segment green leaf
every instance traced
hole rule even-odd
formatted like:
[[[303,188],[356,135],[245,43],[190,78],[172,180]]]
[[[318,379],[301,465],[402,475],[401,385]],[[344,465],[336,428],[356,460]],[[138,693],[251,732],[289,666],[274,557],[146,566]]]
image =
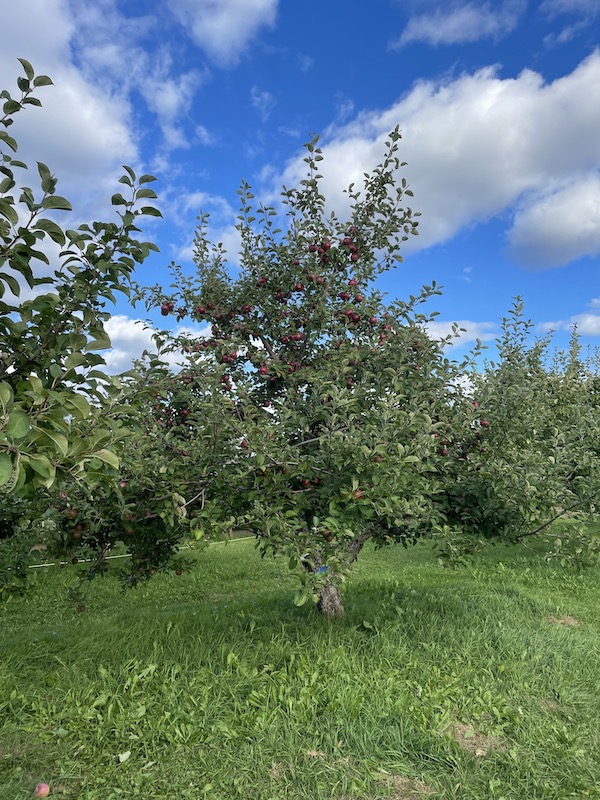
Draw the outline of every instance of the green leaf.
[[[33,86],[37,88],[37,87],[44,86],[53,85],[53,81],[49,77],[45,75],[38,75],[33,81]]]
[[[15,297],[19,297],[21,288],[16,278],[8,273],[2,273],[0,279],[6,282]]]
[[[92,454],[92,457],[96,458],[102,461],[115,469],[119,469],[119,459],[115,453],[107,449],[103,448],[104,449],[99,450]]]
[[[86,361],[85,357],[82,353],[78,352],[71,352],[65,361],[65,366],[68,371],[72,370],[79,366]]]
[[[13,392],[12,388],[9,383],[2,381],[4,382],[0,382],[0,403],[2,403],[3,408],[6,409],[12,404],[13,396]]]
[[[44,479],[53,478],[55,474],[55,469],[48,458],[46,456],[38,454],[28,455],[23,457],[35,472]]]
[[[56,179],[52,175],[49,169],[46,165],[41,162],[37,162],[38,170],[41,180],[41,187],[44,192],[53,193],[55,189],[56,183]]]
[[[15,152],[17,151],[18,147],[16,140],[12,137],[4,130],[0,130],[0,142],[3,142]],[[14,161],[12,165],[18,165]]]
[[[7,199],[0,198],[0,214],[7,219],[11,224],[16,225],[18,224],[18,215],[13,206],[11,202]]]
[[[28,415],[21,410],[17,409],[10,413],[6,430],[9,436],[14,439],[19,439],[24,437],[30,431],[30,421]]]
[[[143,184],[153,182],[157,180],[155,176],[148,174],[144,174],[139,178],[138,182],[140,185]]]
[[[18,62],[19,61],[23,67],[26,76],[30,81],[34,79],[34,70],[30,62],[23,58],[18,58]]]
[[[140,214],[143,215],[157,217],[162,217],[161,213],[156,207],[145,206],[140,209]]]
[[[157,198],[157,194],[151,189],[147,188],[143,188],[136,191],[136,198],[140,198],[155,199]]]
[[[66,238],[64,233],[58,224],[53,221],[42,218],[37,220],[35,224],[32,226],[32,230],[41,230],[48,234],[53,241],[62,246],[66,243]]]
[[[41,204],[44,209],[51,209],[71,211],[72,207],[69,201],[63,197],[56,195],[52,195],[43,199]]]
[[[12,460],[10,454],[5,451],[0,453],[0,486],[4,486],[10,479],[12,475],[13,469]]]
[[[57,432],[49,430],[40,430],[39,432],[47,437],[56,447],[62,456],[65,457],[67,455],[69,444],[66,436]]]
[[[5,102],[3,106],[3,113],[6,115],[11,115],[16,113],[22,109],[20,103],[14,100],[10,99]]]
[[[83,349],[85,353],[91,350],[97,350],[106,349],[111,347],[111,341],[109,336],[103,328],[96,327],[89,329],[89,336],[93,338],[89,342],[88,340]]]

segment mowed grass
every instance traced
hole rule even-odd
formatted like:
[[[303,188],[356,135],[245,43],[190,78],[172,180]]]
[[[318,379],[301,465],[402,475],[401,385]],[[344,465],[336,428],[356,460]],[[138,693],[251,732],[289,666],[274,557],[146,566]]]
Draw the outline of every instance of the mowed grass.
[[[536,798],[600,798],[600,619],[598,571],[544,563],[541,543],[533,549],[498,547],[457,569],[440,568],[430,545],[382,550],[366,549],[345,591],[346,618],[332,624],[318,617],[313,607],[292,605],[295,580],[282,560],[260,559],[248,540],[213,546],[196,556],[194,568],[182,576],[160,575],[137,590],[124,593],[111,575],[92,582],[84,614],[65,601],[65,586],[72,583],[76,567],[37,571],[31,593],[0,607],[0,799],[26,799],[39,781],[50,783],[53,796],[67,800],[133,798],[273,799],[450,798],[529,800]]]

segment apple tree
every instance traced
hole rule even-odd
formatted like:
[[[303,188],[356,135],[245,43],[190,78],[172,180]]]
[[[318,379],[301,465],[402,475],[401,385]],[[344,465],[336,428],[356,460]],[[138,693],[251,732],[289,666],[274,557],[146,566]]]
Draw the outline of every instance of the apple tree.
[[[160,216],[159,210],[143,201],[157,197],[148,184],[155,178],[144,174],[138,179],[129,167],[120,180],[126,194],[117,193],[111,198],[117,212],[115,221],[79,225],[75,231],[59,224],[59,216],[72,211],[70,203],[57,193],[57,181],[49,167],[39,161],[35,170],[36,191],[26,179],[27,165],[15,157],[19,146],[12,132],[13,123],[30,107],[42,105],[34,92],[52,83],[48,76],[36,76],[30,62],[20,59],[24,75],[17,80],[19,95],[15,98],[6,90],[0,93],[3,103],[0,121],[0,490],[3,505],[2,548],[10,548],[12,535],[20,529],[17,521],[35,515],[35,502],[54,486],[74,481],[90,490],[103,480],[113,484],[118,477],[118,443],[127,433],[120,414],[120,383],[99,370],[104,362],[98,351],[111,346],[104,325],[110,314],[107,307],[119,293],[128,295],[134,266],[143,262],[156,245],[136,239],[139,221],[145,215]],[[22,572],[23,559],[12,559],[14,568],[11,574],[0,567],[5,584]]]
[[[453,403],[470,401],[458,398],[455,390],[463,367],[448,360],[442,344],[427,336],[426,326],[432,315],[423,313],[420,306],[439,291],[434,284],[410,299],[388,302],[374,285],[376,277],[401,263],[400,246],[417,231],[417,215],[403,202],[412,195],[405,178],[399,178],[399,131],[391,132],[382,162],[365,178],[363,189],[348,187],[349,219],[343,221],[328,211],[320,187],[319,163],[323,157],[316,140],[307,145],[307,178],[296,188],[282,190],[282,211],[256,204],[249,184],[242,183],[238,229],[241,239],[240,263],[230,270],[222,246],[208,242],[208,217],[201,217],[195,240],[195,274],[188,276],[174,266],[174,281],[167,295],[159,286],[140,291],[150,308],[206,325],[204,338],[174,337],[170,347],[184,356],[198,383],[197,412],[192,406],[185,422],[192,447],[202,447],[198,470],[186,472],[194,478],[194,491],[203,491],[203,505],[195,511],[194,526],[208,536],[225,524],[254,532],[262,553],[284,554],[300,576],[299,604],[312,596],[327,617],[343,614],[340,584],[368,539],[379,545],[407,544],[443,528],[444,516],[436,495],[443,489],[444,454],[437,438]]]
[[[497,360],[487,362],[483,370],[471,372],[469,388],[473,411],[464,416],[465,404],[453,408],[453,414],[464,417],[452,427],[454,432],[444,444],[448,454],[445,492],[440,496],[449,529],[455,533],[445,541],[447,552],[455,554],[470,550],[480,542],[517,542],[540,533],[548,534],[551,524],[562,517],[590,520],[594,515],[600,495],[600,452],[598,445],[600,418],[594,402],[594,375],[581,359],[579,339],[574,331],[568,351],[551,354],[551,334],[538,338],[532,336],[533,323],[523,317],[523,302],[517,298],[511,311],[503,320]],[[586,537],[574,526],[572,553],[594,555],[599,542]],[[559,546],[566,536],[563,529],[556,537]]]

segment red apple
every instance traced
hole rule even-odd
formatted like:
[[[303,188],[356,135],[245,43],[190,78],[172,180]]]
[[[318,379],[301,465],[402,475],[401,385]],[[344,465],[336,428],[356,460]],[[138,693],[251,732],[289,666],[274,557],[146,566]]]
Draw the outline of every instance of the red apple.
[[[48,784],[44,783],[40,783],[35,787],[34,794],[34,798],[45,798],[49,796],[50,792],[50,788]]]

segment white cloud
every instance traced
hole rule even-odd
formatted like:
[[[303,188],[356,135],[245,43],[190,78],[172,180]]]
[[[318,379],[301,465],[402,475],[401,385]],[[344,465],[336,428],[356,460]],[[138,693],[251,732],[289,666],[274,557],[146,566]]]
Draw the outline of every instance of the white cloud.
[[[600,315],[596,315],[588,313],[572,316],[569,327],[576,325],[578,332],[583,335],[592,336],[600,336]]]
[[[271,93],[267,91],[261,91],[254,85],[251,90],[251,104],[259,113],[263,122],[267,121],[276,103],[275,99]]]
[[[567,320],[561,320],[542,323],[538,328],[544,332],[564,330],[571,330],[575,325],[579,334],[593,337],[600,336],[600,315],[589,313],[581,313],[583,314],[574,315]]]
[[[517,213],[509,238],[510,251],[514,257],[532,266],[559,266],[581,257],[600,254],[600,175],[594,173],[546,195]]]
[[[338,214],[347,214],[347,200],[341,191],[353,181],[360,187],[363,173],[371,170],[381,157],[388,132],[399,124],[403,133],[398,155],[409,164],[401,173],[406,176],[415,194],[408,204],[422,212],[419,237],[412,237],[404,252],[447,242],[461,230],[517,209],[521,216],[548,194],[548,188],[590,181],[600,161],[600,52],[595,52],[569,74],[547,84],[539,74],[527,69],[515,78],[501,79],[492,66],[445,82],[417,82],[408,93],[388,109],[363,112],[347,125],[331,125],[321,143],[325,159],[319,166],[324,177],[322,191]],[[305,176],[304,152],[289,161],[282,175],[275,179],[272,186],[295,185]],[[572,236],[564,227],[555,233],[555,242],[564,241],[562,264],[578,254],[572,250]],[[535,259],[534,267],[556,265],[556,260]],[[600,253],[590,233],[588,250],[591,255]],[[543,238],[537,238],[540,251],[549,256]],[[535,245],[533,233],[530,237],[530,253]]]
[[[545,0],[539,5],[539,10],[547,14],[552,18],[558,15],[572,13],[590,15],[598,14],[600,10],[597,0]]]
[[[197,45],[202,48],[209,57],[222,66],[236,65],[242,53],[263,27],[271,27],[275,24],[278,0],[169,0],[168,4],[177,19],[186,29]]]
[[[126,371],[131,368],[132,361],[141,357],[144,350],[155,352],[156,348],[152,338],[152,330],[147,327],[143,321],[131,319],[123,315],[115,315],[110,318],[104,326],[111,340],[112,348],[102,353],[106,363],[106,371],[111,374],[118,374]]]
[[[216,138],[204,125],[198,124],[195,129],[195,133],[197,141],[201,144],[206,146],[215,144]]]
[[[353,100],[339,92],[336,98],[336,117],[339,123],[343,123],[353,114],[355,107]]]
[[[538,9],[547,16],[549,21],[553,24],[558,17],[570,16],[574,21],[557,31],[553,31],[544,38],[544,43],[548,46],[569,42],[578,34],[585,31],[593,19],[600,14],[600,6],[597,0],[544,0]]]
[[[11,35],[3,37],[0,59],[1,87],[13,92],[17,77],[23,73],[16,59],[23,56],[30,59],[37,74],[49,74],[55,85],[35,91],[43,105],[42,109],[31,107],[17,114],[11,132],[19,143],[18,157],[27,163],[42,161],[59,177],[58,192],[67,196],[83,217],[106,208],[124,163],[137,163],[138,151],[132,127],[131,107],[126,99],[110,90],[90,83],[70,62],[70,43],[75,31],[67,3],[34,0],[26,5],[14,3],[2,10],[2,24]],[[31,25],[32,16],[37,21]]]
[[[181,124],[186,117],[197,89],[206,80],[206,71],[195,69],[179,74],[175,72],[172,54],[167,44],[151,50],[144,46],[144,37],[158,28],[159,20],[154,16],[128,17],[120,13],[114,0],[102,0],[98,4],[73,3],[72,9],[78,32],[73,42],[74,50],[83,72],[97,84],[128,98],[133,91],[139,91],[149,110],[157,116],[167,150],[189,146]]]
[[[119,374],[131,369],[133,360],[141,358],[144,351],[157,352],[157,346],[153,339],[154,331],[145,323],[138,319],[132,319],[124,315],[115,315],[110,318],[104,326],[111,340],[112,348],[102,353],[106,363],[106,372],[110,374]],[[175,335],[186,335],[190,338],[200,338],[206,336],[209,329],[205,326],[187,325],[181,324],[174,331]],[[160,357],[172,367],[178,369],[183,363],[183,357],[173,352]]]
[[[300,71],[304,73],[309,71],[313,67],[315,60],[309,56],[305,55],[299,55],[298,59]]]
[[[595,309],[600,309],[600,297],[594,297],[588,304],[592,312],[585,312],[571,316],[569,319],[544,322],[539,325],[538,329],[542,332],[546,333],[551,331],[570,330],[576,327],[579,334],[590,336],[600,336],[600,315],[595,313]]]
[[[192,261],[194,252],[193,238],[197,225],[197,217],[206,212],[209,216],[207,232],[208,241],[215,244],[221,243],[225,251],[228,264],[234,266],[238,263],[238,259],[241,248],[241,240],[239,232],[236,228],[237,221],[236,217],[237,212],[224,197],[200,191],[178,194],[167,206],[167,213],[170,218],[177,221],[185,236],[185,242],[177,250],[175,254],[177,261]]]
[[[510,0],[494,8],[490,3],[478,4],[474,3],[454,4],[450,8],[446,6],[431,13],[412,17],[402,35],[392,44],[392,48],[399,48],[411,42],[423,42],[433,45],[467,43],[489,38],[499,39],[511,32],[515,27],[524,6],[522,0]]]
[[[497,327],[495,323],[489,322],[478,322],[467,320],[459,320],[447,322],[435,320],[427,323],[425,327],[429,335],[435,339],[442,339],[453,334],[453,325],[457,325],[459,329],[465,329],[460,331],[458,336],[454,339],[451,345],[453,347],[462,347],[468,344],[475,343],[478,338],[482,342],[494,339],[497,335]]]

